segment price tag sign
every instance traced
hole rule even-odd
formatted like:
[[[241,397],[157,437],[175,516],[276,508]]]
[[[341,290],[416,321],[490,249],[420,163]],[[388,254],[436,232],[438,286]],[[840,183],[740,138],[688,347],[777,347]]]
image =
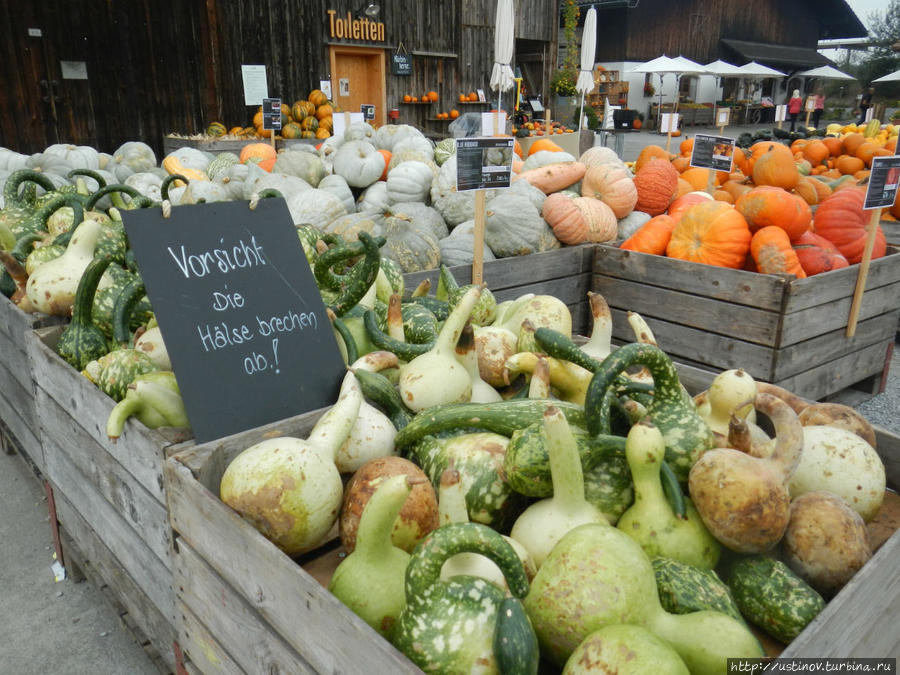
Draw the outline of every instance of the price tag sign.
[[[660,132],[667,133],[677,131],[680,118],[680,114],[676,113],[661,113]]]
[[[376,106],[373,104],[361,104],[360,110],[363,115],[364,120],[374,120],[375,116]]]
[[[263,109],[263,129],[276,131],[282,128],[281,98],[265,98],[262,105]]]
[[[689,164],[693,167],[712,169],[718,171],[731,171],[733,157],[736,139],[725,137],[697,134],[694,138],[693,148]]]
[[[775,106],[775,122],[784,122],[787,117],[787,106],[783,104]]]
[[[264,65],[242,65],[241,67],[245,101],[245,105],[250,106],[261,105],[264,98],[268,98],[268,91],[266,73],[266,69]]]
[[[878,209],[892,206],[897,199],[898,187],[900,183],[900,156],[890,156],[874,157],[872,161],[864,205],[864,209]]]
[[[352,124],[365,121],[364,116],[362,112],[339,112],[332,115],[333,133],[334,136],[343,136],[348,124]]]
[[[731,109],[726,107],[727,108],[720,108],[716,109],[716,126],[722,127],[728,125],[730,120],[730,115]]]
[[[510,187],[514,139],[507,137],[490,137],[486,138],[456,138],[457,174],[457,191],[500,188]]]
[[[164,338],[197,442],[209,441],[335,403],[345,369],[325,308],[284,199],[262,199],[253,211],[246,202],[223,202],[173,207],[170,218],[163,218],[160,209],[141,209],[123,212],[123,220]]]

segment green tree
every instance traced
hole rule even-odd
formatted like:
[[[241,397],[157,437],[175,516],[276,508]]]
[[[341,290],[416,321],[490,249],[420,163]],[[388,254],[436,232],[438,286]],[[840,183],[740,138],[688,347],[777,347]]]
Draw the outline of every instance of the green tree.
[[[891,0],[883,12],[875,11],[867,15],[870,36],[873,43],[854,73],[863,87],[867,87],[873,80],[896,70],[900,69],[900,53],[895,47],[900,48],[900,0]],[[900,83],[877,83],[876,94],[878,98],[893,100],[896,106],[896,99],[900,97]]]

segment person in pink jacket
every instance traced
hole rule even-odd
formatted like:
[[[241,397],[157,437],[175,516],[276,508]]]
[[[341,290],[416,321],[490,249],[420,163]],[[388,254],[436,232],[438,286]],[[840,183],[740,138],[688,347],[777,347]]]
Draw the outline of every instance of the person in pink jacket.
[[[790,116],[790,131],[795,131],[796,122],[803,105],[803,100],[800,96],[799,90],[795,89],[787,105],[787,111]]]

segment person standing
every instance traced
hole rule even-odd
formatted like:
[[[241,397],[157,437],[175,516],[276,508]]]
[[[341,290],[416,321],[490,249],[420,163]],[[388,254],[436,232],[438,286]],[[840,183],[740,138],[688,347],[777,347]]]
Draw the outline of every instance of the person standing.
[[[865,124],[866,112],[872,105],[872,100],[874,93],[874,87],[869,87],[867,91],[863,93],[859,104],[860,116],[857,125]]]
[[[795,131],[796,122],[803,105],[803,100],[800,96],[799,89],[794,89],[792,95],[792,96],[789,100],[787,106],[787,111],[790,116],[790,130],[791,132]]]
[[[825,98],[824,93],[820,92],[815,95],[815,100],[814,109],[812,115],[812,126],[817,129],[818,129],[820,121],[824,111],[824,104]]]

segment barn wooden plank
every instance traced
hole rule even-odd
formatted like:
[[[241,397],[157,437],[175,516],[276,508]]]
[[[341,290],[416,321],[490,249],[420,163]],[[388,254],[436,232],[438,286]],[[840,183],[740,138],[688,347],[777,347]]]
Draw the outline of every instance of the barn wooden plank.
[[[162,659],[174,670],[174,657],[171,644],[175,638],[174,617],[161,613],[144,588],[120,563],[118,557],[113,554],[98,534],[62,491],[54,489],[58,520],[74,541],[79,553],[78,558],[85,574],[90,578],[97,577],[110,588],[114,597],[128,612],[130,617],[154,646]]]
[[[675,259],[623,250],[611,245],[602,244],[595,247],[594,274],[622,279],[686,293],[777,312],[781,310],[787,278],[688,262]]]
[[[710,297],[695,295],[660,287],[648,288],[645,283],[596,275],[593,279],[593,291],[601,293],[611,307],[627,311],[636,311],[644,317],[668,321],[724,335],[730,334],[738,326],[742,339],[771,347],[776,343],[779,318],[778,313],[740,305]]]
[[[54,455],[57,478],[52,479],[55,494],[63,495],[108,550],[114,562],[129,574],[135,581],[160,613],[170,621],[174,622],[174,599],[172,587],[171,559],[169,555],[165,562],[158,557],[126,521],[116,508],[104,499],[90,484],[86,476],[62,453]]]
[[[233,661],[239,672],[254,673],[288,672],[293,673],[316,673],[301,655],[283,641],[237,593],[185,542],[179,539],[175,562],[176,611],[184,613],[185,609],[197,617],[202,617],[202,624],[208,636],[219,636],[212,645],[204,640],[202,649],[195,639],[181,645],[200,664],[193,654],[212,648],[212,652],[220,660]],[[179,627],[179,636],[189,633]],[[223,672],[218,663],[214,672]],[[224,645],[219,641],[228,638]]]
[[[37,393],[41,398],[43,444],[46,450],[46,475],[68,493],[72,481],[78,481],[80,489],[89,490],[105,500],[120,516],[125,524],[133,530],[133,535],[140,539],[167,567],[171,567],[170,550],[172,537],[165,504],[158,496],[150,493],[114,458],[92,441],[66,412],[40,388]],[[83,504],[75,502],[78,507],[84,508]],[[72,473],[73,467],[78,473]]]
[[[850,339],[846,335],[846,327],[842,326],[836,330],[821,334],[807,340],[774,351],[774,360],[773,381],[783,380],[789,376],[832,361],[847,354],[873,344],[889,341],[896,332],[899,312],[890,312],[859,322],[854,336]]]
[[[260,614],[284,640],[305,657],[314,668],[321,672],[360,672],[382,669],[386,672],[418,672],[411,663],[322,587],[290,558],[282,554],[266,539],[195,480],[187,468],[173,457],[166,463],[166,477],[171,521],[174,528],[200,556]],[[365,649],[346,649],[346,645],[366,645]]]

